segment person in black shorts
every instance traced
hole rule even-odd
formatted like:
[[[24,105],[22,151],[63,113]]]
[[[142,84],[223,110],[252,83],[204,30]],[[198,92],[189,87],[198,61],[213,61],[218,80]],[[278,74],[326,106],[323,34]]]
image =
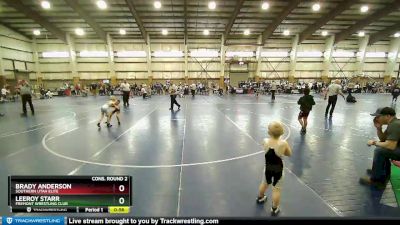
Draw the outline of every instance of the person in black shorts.
[[[268,199],[265,195],[269,185],[273,185],[272,194],[272,201],[271,214],[274,216],[278,214],[280,210],[279,207],[280,203],[281,189],[281,185],[284,174],[283,170],[284,164],[282,158],[285,156],[291,156],[292,152],[291,148],[286,140],[282,140],[281,137],[283,135],[284,131],[282,124],[279,122],[273,122],[268,125],[268,133],[270,136],[270,138],[264,140],[263,145],[265,152],[265,164],[263,177],[262,181],[259,186],[259,190],[257,200],[257,204],[262,204]]]
[[[298,120],[301,126],[302,126],[301,131],[302,133],[306,133],[307,121],[308,116],[311,110],[312,110],[312,106],[315,105],[315,102],[312,95],[308,94],[310,93],[310,89],[309,88],[305,88],[304,90],[304,94],[298,101],[299,106],[300,104],[300,112],[298,116]]]
[[[120,100],[116,100],[113,106],[114,108],[114,110],[110,113],[109,118],[109,120],[107,121],[111,122],[112,117],[115,113],[118,123],[118,125],[121,125],[120,120],[120,116],[119,118],[120,113],[120,109],[119,104],[120,104]]]

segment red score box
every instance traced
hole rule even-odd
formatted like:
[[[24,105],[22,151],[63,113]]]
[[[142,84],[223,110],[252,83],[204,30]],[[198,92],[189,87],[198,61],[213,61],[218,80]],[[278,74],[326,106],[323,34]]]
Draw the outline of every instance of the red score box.
[[[114,184],[114,193],[119,194],[129,194],[130,192],[130,183],[126,182],[122,182],[124,183],[118,183]]]

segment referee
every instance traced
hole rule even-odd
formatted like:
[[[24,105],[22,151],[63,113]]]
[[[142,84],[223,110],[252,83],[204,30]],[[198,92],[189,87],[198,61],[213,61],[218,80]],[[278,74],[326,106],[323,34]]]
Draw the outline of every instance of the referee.
[[[20,115],[24,116],[28,116],[27,115],[26,103],[28,103],[30,107],[33,116],[35,114],[34,109],[32,102],[32,90],[30,85],[24,79],[20,87],[20,92],[22,101],[23,113]]]
[[[173,111],[174,104],[176,104],[178,106],[178,110],[180,110],[180,104],[176,101],[177,93],[177,88],[175,84],[174,84],[170,86],[170,95],[171,105],[169,110],[172,110]]]
[[[120,86],[121,87],[123,94],[123,103],[125,107],[129,107],[129,100],[130,90],[131,92],[129,82],[128,84],[124,78],[123,84],[122,82]]]
[[[327,96],[329,96],[328,100],[328,104],[326,108],[325,115],[325,117],[327,117],[330,106],[331,107],[330,112],[330,117],[332,117],[333,112],[335,108],[335,106],[337,102],[337,96],[340,95],[345,99],[345,97],[342,92],[341,90],[342,88],[340,84],[340,80],[338,79],[336,79],[333,83],[328,86],[327,91],[325,94],[324,99],[325,101],[327,98]]]

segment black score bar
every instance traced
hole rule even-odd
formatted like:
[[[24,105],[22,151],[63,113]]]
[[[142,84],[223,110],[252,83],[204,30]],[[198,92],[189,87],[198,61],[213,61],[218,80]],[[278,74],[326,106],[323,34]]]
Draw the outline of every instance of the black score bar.
[[[112,206],[108,207],[11,207],[11,212],[14,213],[95,213],[122,214],[126,214],[130,212],[130,207],[120,206]]]

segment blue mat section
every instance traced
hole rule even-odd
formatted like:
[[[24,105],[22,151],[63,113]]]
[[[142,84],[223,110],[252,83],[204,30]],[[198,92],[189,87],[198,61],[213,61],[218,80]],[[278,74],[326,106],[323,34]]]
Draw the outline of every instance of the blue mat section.
[[[293,149],[293,156],[285,160],[287,168],[282,197],[282,216],[337,216],[336,212],[344,216],[400,216],[395,196],[390,185],[383,192],[359,185],[358,180],[371,165],[373,149],[366,146],[366,141],[376,136],[369,114],[379,107],[390,103],[390,95],[368,95],[357,96],[358,103],[349,105],[339,99],[332,121],[323,118],[326,102],[316,95],[316,105],[309,117],[309,127],[305,136],[300,135],[300,126],[297,121],[298,107],[296,103],[300,95],[277,95],[276,101],[272,103],[269,96],[240,95],[219,97],[215,96],[198,96],[194,98],[178,99],[183,108],[174,114],[169,111],[169,96],[153,96],[150,100],[131,99],[131,108],[121,110],[122,125],[105,128],[98,130],[95,124],[100,114],[99,107],[106,101],[106,97],[70,98],[58,98],[34,101],[36,112],[35,117],[20,118],[19,114],[21,107],[20,102],[0,105],[0,112],[5,112],[7,116],[0,118],[0,180],[5,181],[8,175],[68,175],[127,174],[133,176],[133,207],[131,215],[140,216],[224,216],[228,217],[245,216],[265,217],[269,215],[271,199],[262,207],[255,203],[258,186],[262,176],[263,160],[262,154],[253,154],[261,150],[258,144],[267,136],[266,127],[270,121],[279,120],[285,123],[286,136]],[[47,147],[68,157],[109,164],[101,166],[64,159],[50,153],[42,143],[45,135],[52,140],[44,140]],[[0,205],[1,215],[10,215],[7,205]],[[155,166],[151,168],[122,167],[114,165]],[[0,182],[0,190],[6,190],[7,182]],[[0,195],[0,201],[7,202],[7,195]],[[191,164],[180,168],[180,164]],[[192,165],[197,163],[205,165]]]

